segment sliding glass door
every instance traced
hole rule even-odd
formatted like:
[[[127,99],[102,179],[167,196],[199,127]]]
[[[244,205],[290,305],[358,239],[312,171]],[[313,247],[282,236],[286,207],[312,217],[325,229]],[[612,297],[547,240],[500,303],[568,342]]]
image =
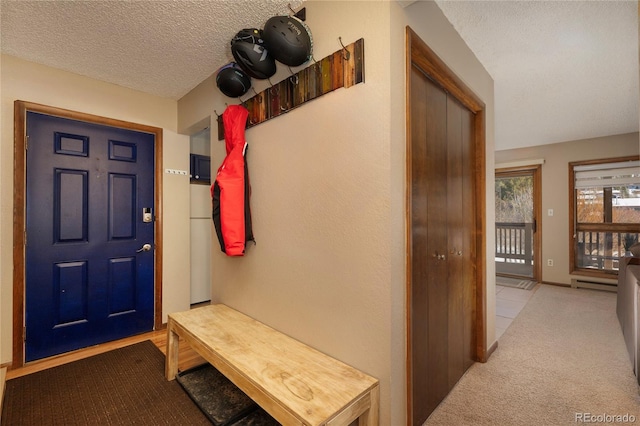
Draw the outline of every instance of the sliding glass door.
[[[497,275],[519,277],[538,280],[539,257],[537,253],[539,244],[536,205],[539,201],[537,196],[539,184],[539,167],[525,169],[505,169],[496,171],[495,190],[496,225],[495,230],[496,241],[495,252],[496,271]]]

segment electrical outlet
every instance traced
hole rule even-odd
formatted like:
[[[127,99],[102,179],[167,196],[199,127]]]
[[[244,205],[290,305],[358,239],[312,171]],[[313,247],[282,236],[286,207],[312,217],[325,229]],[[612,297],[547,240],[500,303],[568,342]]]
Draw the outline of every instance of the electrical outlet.
[[[547,266],[552,267],[554,266],[554,262],[553,259],[548,259],[547,262]]]

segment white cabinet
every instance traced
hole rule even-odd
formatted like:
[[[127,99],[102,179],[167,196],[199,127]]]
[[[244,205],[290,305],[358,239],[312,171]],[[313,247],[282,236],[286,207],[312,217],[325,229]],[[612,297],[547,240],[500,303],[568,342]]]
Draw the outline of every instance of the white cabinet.
[[[191,304],[209,301],[211,297],[211,249],[212,233],[211,204],[210,189],[208,185],[194,184],[190,184],[190,230],[191,252],[190,266],[191,272],[191,280],[190,287],[191,291],[190,302]]]

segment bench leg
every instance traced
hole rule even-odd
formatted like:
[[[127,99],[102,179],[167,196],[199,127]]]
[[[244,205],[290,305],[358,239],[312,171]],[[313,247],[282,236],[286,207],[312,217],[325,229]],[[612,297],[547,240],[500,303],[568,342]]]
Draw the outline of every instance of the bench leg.
[[[165,369],[165,375],[167,380],[174,380],[178,372],[179,338],[178,334],[173,330],[171,318],[169,318],[167,329],[167,335]]]
[[[370,406],[368,410],[359,417],[358,422],[358,426],[379,426],[379,385],[376,385],[370,392]]]

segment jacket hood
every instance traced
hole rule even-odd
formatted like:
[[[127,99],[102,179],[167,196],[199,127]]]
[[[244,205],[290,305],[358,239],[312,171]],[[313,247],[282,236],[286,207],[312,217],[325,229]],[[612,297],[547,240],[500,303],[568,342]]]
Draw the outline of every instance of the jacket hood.
[[[225,110],[223,114],[224,136],[225,136],[226,150],[228,155],[233,149],[233,148],[239,145],[244,148],[245,140],[245,133],[246,123],[249,112],[243,105],[229,105]]]

